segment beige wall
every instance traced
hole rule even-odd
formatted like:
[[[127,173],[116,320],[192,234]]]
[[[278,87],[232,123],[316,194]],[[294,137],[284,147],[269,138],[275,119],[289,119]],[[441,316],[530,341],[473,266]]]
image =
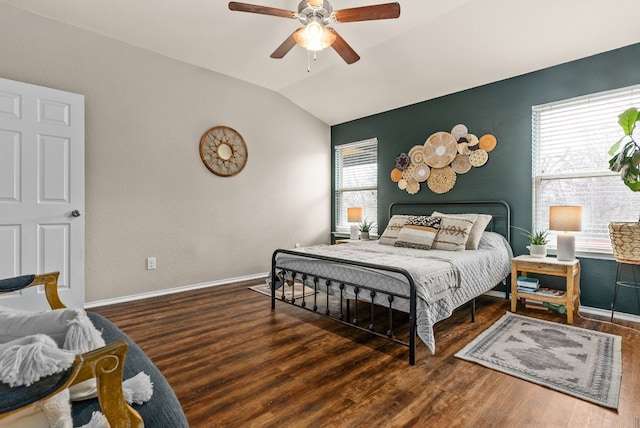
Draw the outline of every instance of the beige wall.
[[[0,5],[0,77],[82,94],[86,105],[86,301],[92,302],[198,284],[241,278],[268,271],[273,249],[330,241],[330,128],[274,92],[195,67],[88,32]],[[236,177],[222,178],[211,174],[201,162],[198,151],[199,139],[206,130],[216,125],[228,125],[242,134],[248,146],[249,160],[244,170]],[[157,257],[157,271],[146,271],[146,257]]]

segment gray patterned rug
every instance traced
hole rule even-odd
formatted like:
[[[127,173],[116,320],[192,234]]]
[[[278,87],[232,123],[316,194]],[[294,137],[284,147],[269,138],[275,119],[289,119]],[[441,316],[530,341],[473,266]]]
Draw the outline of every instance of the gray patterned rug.
[[[518,315],[508,312],[503,317],[460,351],[455,356],[516,377],[610,408],[617,408],[618,403],[622,369],[621,358],[621,336],[608,334]]]

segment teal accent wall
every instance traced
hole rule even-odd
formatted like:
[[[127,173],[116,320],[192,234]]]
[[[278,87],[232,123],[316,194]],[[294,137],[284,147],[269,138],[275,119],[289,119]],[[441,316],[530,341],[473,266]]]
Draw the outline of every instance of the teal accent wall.
[[[378,209],[379,229],[384,231],[387,221],[387,209],[391,203],[401,201],[450,201],[476,199],[499,199],[507,201],[512,209],[512,225],[532,229],[532,133],[531,128],[532,106],[603,91],[640,84],[640,43],[630,46],[434,99],[386,112],[337,125],[331,128],[332,146],[376,137],[378,141]],[[409,195],[388,178],[396,156],[425,141],[428,136],[437,131],[448,131],[459,122],[465,124],[471,132],[479,136],[489,132],[497,136],[498,146],[490,154],[487,164],[458,177],[455,187],[449,192],[442,195],[433,194],[424,183],[417,195]],[[612,260],[582,258],[582,288],[582,305],[610,310],[613,293],[616,263]],[[633,289],[623,289],[619,296],[617,310],[638,315],[640,311]],[[525,239],[518,233],[513,233],[512,246],[516,255],[525,253]],[[425,79],[430,78],[425,71]]]

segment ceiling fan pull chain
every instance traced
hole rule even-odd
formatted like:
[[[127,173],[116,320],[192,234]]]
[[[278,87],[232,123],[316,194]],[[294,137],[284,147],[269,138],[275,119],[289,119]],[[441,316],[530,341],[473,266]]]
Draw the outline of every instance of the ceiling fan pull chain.
[[[310,70],[310,52],[311,51],[307,50],[307,71],[309,74]]]

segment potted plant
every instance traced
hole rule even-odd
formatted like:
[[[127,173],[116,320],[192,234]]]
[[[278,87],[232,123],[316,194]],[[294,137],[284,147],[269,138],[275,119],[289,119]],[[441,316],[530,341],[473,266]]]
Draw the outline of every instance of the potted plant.
[[[635,192],[640,190],[640,170],[638,167],[640,163],[640,147],[634,139],[633,134],[637,123],[640,122],[640,114],[637,108],[629,108],[618,116],[618,122],[622,128],[625,135],[611,147],[608,153],[612,157],[609,161],[609,169],[615,172],[619,172],[625,185]]]
[[[375,227],[375,222],[371,222],[366,218],[359,224],[360,238],[362,240],[369,240],[369,234],[371,230]]]
[[[612,157],[609,162],[609,169],[615,172],[619,172],[625,185],[634,192],[640,191],[640,148],[633,135],[636,125],[640,120],[640,113],[637,108],[631,107],[618,116],[618,122],[624,131],[624,136],[611,147],[608,154]],[[614,257],[618,260],[640,260],[640,251],[636,244],[640,235],[640,218],[638,222],[611,222],[608,226]]]
[[[526,237],[531,245],[525,246],[529,251],[531,256],[534,257],[544,258],[547,254],[546,244],[548,243],[548,230],[541,230],[534,232],[529,231],[525,229],[513,226],[515,228],[521,230],[522,235]]]

